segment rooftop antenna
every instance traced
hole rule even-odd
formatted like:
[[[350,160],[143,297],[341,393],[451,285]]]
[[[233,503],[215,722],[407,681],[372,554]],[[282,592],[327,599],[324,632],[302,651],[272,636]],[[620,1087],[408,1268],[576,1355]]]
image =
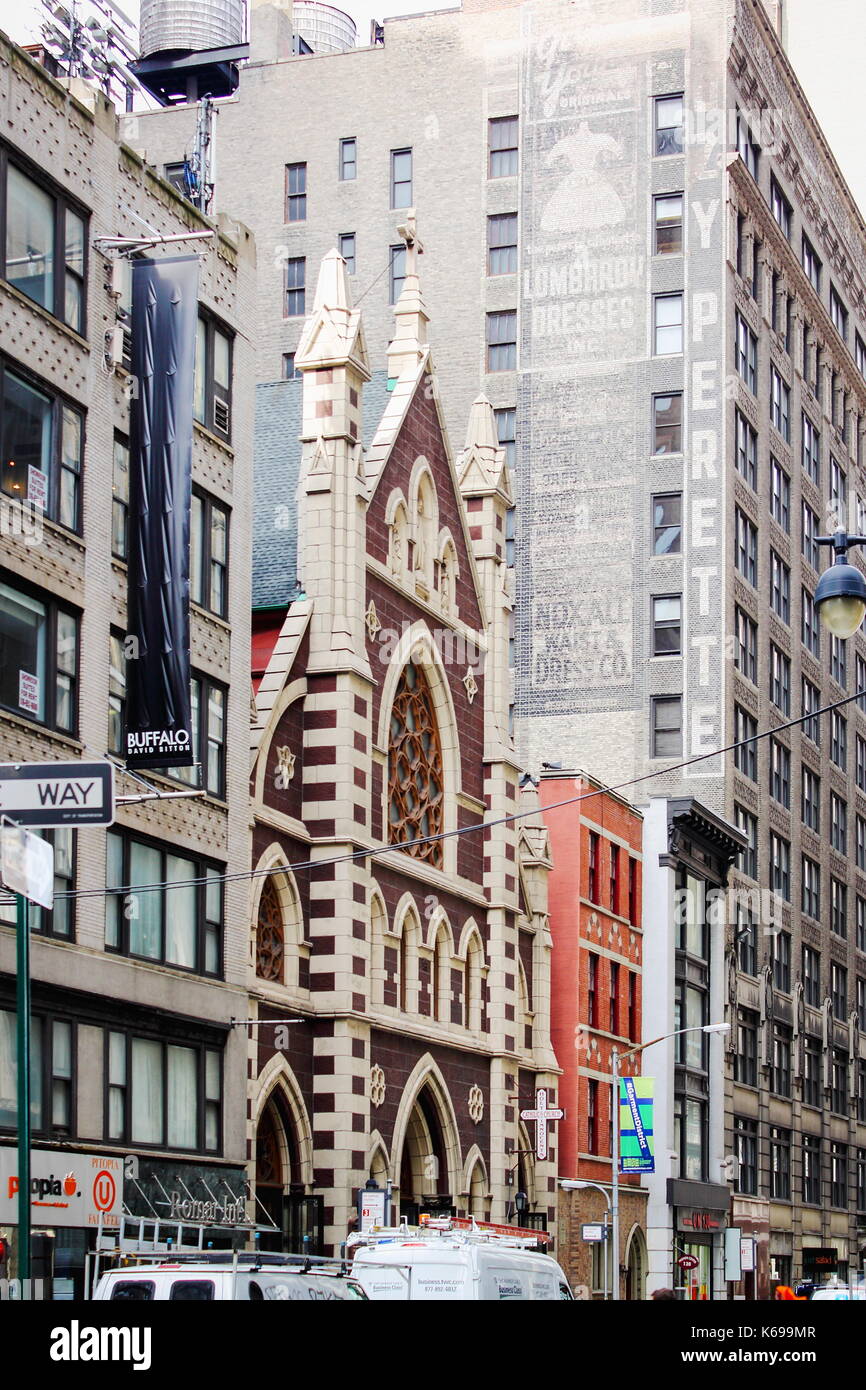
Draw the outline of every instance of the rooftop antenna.
[[[41,0],[45,15],[41,28],[42,38],[46,48],[71,78],[77,77],[97,82],[109,100],[122,102],[126,110],[132,110],[133,92],[141,86],[128,66],[138,57],[131,19],[111,0]]]

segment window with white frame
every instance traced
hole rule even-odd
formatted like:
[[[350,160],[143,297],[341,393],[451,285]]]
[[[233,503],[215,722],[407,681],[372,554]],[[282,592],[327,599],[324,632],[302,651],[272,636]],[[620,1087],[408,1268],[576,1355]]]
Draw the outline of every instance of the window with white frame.
[[[774,365],[771,369],[771,422],[785,441],[790,441],[790,389]]]
[[[801,816],[804,826],[820,834],[820,777],[812,770],[803,764],[801,771]]]
[[[737,312],[736,319],[735,350],[736,369],[739,375],[749,388],[753,394],[757,394],[757,337],[752,333],[743,317]]]
[[[786,471],[775,457],[771,455],[770,462],[770,508],[772,517],[786,533],[790,533],[790,479]]]
[[[683,293],[656,295],[653,301],[654,319],[654,356],[681,354],[683,350]]]
[[[790,568],[772,548],[770,554],[770,567],[771,589],[770,594],[772,610],[787,624],[790,620]]]
[[[682,93],[668,96],[659,96],[654,99],[654,153],[657,157],[682,154],[684,145],[684,99]]]
[[[734,657],[736,669],[750,681],[757,684],[757,625],[745,611],[738,606],[735,609],[735,629],[736,641]]]
[[[741,412],[736,410],[736,466],[737,470],[753,490],[757,488],[757,434]]]
[[[786,716],[790,715],[790,673],[791,667],[790,660],[776,645],[771,643],[770,648],[770,697],[773,703],[780,712]]]
[[[774,176],[772,178],[770,200],[772,214],[786,239],[790,240],[791,233],[792,211],[791,205]]]
[[[817,713],[821,706],[820,692],[816,686],[805,677],[802,677],[802,713],[804,717],[802,731],[816,746],[820,746],[820,717]]]

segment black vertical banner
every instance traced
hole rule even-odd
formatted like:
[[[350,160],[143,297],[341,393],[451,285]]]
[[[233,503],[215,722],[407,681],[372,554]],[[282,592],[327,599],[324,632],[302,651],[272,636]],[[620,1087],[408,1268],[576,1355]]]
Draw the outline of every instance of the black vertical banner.
[[[191,724],[190,683],[189,564],[194,373],[198,298],[198,256],[186,256],[157,260],[133,260],[132,327],[132,371],[136,389],[131,406],[126,719],[126,762],[135,767],[189,766],[195,762]]]

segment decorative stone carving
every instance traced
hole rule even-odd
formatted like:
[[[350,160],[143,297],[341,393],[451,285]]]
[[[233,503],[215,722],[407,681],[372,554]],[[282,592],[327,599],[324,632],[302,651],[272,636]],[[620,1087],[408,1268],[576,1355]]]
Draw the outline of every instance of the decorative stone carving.
[[[374,641],[382,626],[379,620],[373,600],[371,600],[365,614],[365,622],[370,640]]]
[[[377,1064],[371,1068],[370,1075],[370,1096],[371,1104],[377,1108],[383,1104],[386,1092],[386,1084],[384,1070]]]
[[[276,772],[276,784],[279,789],[285,789],[293,777],[296,761],[296,757],[288,746],[281,746],[276,748],[277,767]]]
[[[469,703],[472,704],[479,688],[471,667],[468,667],[462,682],[466,690]]]
[[[479,1086],[473,1085],[469,1092],[468,1105],[468,1112],[474,1124],[479,1124],[483,1117],[484,1113],[484,1099],[483,1094]]]

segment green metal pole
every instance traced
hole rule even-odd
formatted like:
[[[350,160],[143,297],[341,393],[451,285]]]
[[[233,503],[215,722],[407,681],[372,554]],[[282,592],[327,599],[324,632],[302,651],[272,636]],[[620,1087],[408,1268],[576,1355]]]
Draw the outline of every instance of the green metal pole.
[[[30,1279],[31,1263],[30,1149],[31,1145],[30,1082],[31,1022],[28,899],[19,893],[17,899],[17,1103],[18,1137],[18,1276],[20,1280]]]

